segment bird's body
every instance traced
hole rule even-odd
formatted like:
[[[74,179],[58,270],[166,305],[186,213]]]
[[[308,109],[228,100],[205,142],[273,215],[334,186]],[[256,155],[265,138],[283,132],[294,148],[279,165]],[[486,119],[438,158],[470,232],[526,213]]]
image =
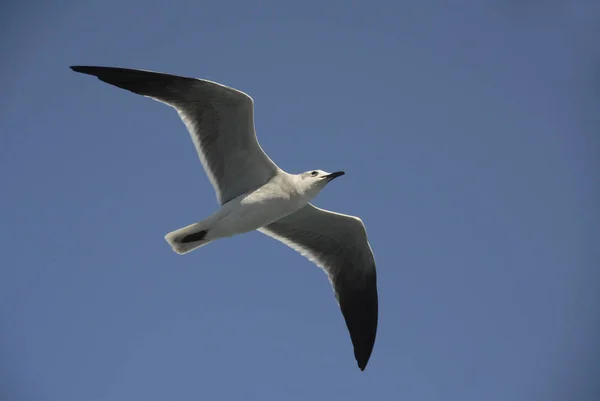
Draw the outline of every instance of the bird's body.
[[[221,219],[217,227],[220,236],[227,236],[252,231],[267,225],[294,212],[309,203],[316,194],[301,192],[295,189],[293,176],[286,174],[281,174],[274,177],[265,184],[251,193],[242,195],[224,205],[221,209],[229,215]]]
[[[328,211],[313,206],[310,202],[329,182],[345,172],[327,173],[319,169],[299,174],[290,174],[282,170],[264,153],[257,140],[254,130],[253,100],[243,92],[210,81],[147,71],[109,67],[73,66],[74,71],[95,76],[107,83],[156,100],[175,108],[190,133],[202,164],[216,192],[221,208],[206,219],[169,233],[164,237],[176,253],[185,254],[218,239],[257,230],[291,247],[315,263],[327,273],[349,330],[359,368],[363,371],[371,355],[376,336],[378,317],[378,302],[375,263],[363,223],[359,218]]]
[[[282,171],[257,189],[241,195],[227,202],[214,214],[202,221],[167,234],[166,239],[176,253],[183,254],[187,253],[217,239],[228,237],[257,230],[291,214],[309,203],[316,194],[312,191],[301,191],[296,184],[297,180],[295,176]],[[202,241],[183,243],[177,240],[191,234],[203,230],[207,231]]]

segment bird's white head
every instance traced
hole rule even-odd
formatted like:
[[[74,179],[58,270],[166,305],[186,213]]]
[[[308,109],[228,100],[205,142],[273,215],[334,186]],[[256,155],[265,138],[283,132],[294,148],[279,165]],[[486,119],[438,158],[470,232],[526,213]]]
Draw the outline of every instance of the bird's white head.
[[[345,174],[345,172],[341,171],[330,173],[320,170],[311,170],[297,175],[297,186],[299,190],[304,195],[312,199],[314,197],[331,181],[336,178]]]

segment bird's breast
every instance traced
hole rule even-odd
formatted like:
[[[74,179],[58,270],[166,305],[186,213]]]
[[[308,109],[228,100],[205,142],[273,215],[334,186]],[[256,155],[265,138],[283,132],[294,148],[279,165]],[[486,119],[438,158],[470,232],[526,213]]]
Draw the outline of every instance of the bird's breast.
[[[269,188],[264,188],[247,195],[243,195],[229,202],[223,206],[223,217],[215,229],[219,231],[219,236],[230,236],[255,230],[271,223],[296,211],[308,203],[308,200],[297,194],[290,194],[274,191],[270,191]]]

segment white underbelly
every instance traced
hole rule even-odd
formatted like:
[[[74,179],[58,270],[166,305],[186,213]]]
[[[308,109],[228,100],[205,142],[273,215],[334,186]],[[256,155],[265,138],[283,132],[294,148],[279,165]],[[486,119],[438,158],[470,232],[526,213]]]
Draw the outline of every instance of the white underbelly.
[[[219,237],[227,237],[256,230],[292,213],[309,202],[299,198],[293,199],[274,198],[265,200],[258,202],[254,202],[252,198],[247,197],[245,198],[235,199],[223,207],[223,216],[210,231],[212,236]]]

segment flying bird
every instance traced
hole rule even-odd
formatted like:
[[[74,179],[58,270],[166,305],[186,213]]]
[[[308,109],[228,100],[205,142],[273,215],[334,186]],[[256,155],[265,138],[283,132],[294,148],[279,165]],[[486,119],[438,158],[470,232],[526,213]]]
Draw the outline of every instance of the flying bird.
[[[343,175],[343,171],[329,173],[318,169],[292,175],[279,168],[264,152],[255,135],[253,98],[243,92],[211,81],[148,71],[122,68],[89,66],[71,66],[73,71],[94,76],[104,82],[174,107],[188,129],[202,164],[215,191],[220,207],[218,211],[201,221],[168,233],[164,238],[176,253],[185,254],[218,239],[257,230],[294,249],[324,270],[327,274],[349,331],[358,367],[364,370],[371,355],[376,336],[378,320],[378,300],[375,262],[363,222],[358,217],[336,213],[316,207],[309,202],[332,180]]]

